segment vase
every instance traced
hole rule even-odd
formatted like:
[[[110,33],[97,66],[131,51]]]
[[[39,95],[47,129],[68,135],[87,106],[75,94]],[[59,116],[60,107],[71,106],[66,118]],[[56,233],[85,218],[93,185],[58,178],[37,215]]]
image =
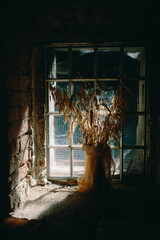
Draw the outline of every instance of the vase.
[[[110,145],[102,146],[98,146],[96,147],[89,145],[84,144],[82,148],[86,153],[85,154],[85,164],[84,168],[85,168],[84,174],[77,179],[78,187],[78,191],[81,192],[86,192],[91,190],[96,191],[105,191],[110,188],[112,179],[115,171],[115,164],[112,158],[111,154],[111,150],[109,146]]]

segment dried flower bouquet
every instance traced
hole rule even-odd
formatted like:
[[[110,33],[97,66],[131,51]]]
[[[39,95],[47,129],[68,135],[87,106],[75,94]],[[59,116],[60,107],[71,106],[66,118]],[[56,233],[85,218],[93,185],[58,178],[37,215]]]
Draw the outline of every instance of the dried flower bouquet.
[[[82,149],[86,151],[85,166],[85,171],[83,175],[77,180],[79,187],[78,191],[82,192],[87,191],[94,188],[98,184],[95,181],[95,174],[97,180],[98,172],[101,168],[101,180],[99,181],[106,179],[108,183],[110,183],[115,171],[115,164],[112,158],[111,151],[109,144],[109,141],[116,141],[119,146],[119,136],[122,126],[122,124],[125,120],[125,116],[124,111],[128,106],[128,98],[130,94],[130,90],[121,83],[117,87],[113,95],[109,101],[107,95],[103,96],[101,87],[98,86],[94,92],[91,88],[85,88],[86,84],[79,86],[79,90],[77,94],[67,94],[67,92],[58,89],[51,85],[50,84],[50,89],[52,97],[55,102],[55,106],[59,106],[59,112],[63,113],[64,119],[64,124],[69,119],[69,129],[67,137],[68,140],[73,134],[75,129],[79,124],[82,135],[78,142],[82,143],[82,139],[84,143]]]

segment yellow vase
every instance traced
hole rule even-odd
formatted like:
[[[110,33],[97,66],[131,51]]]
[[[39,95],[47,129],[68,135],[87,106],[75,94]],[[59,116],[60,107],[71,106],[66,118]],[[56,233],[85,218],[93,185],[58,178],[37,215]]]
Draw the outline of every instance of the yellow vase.
[[[78,185],[78,191],[81,192],[85,192],[91,190],[98,190],[107,188],[110,184],[115,171],[115,164],[112,158],[111,154],[111,150],[108,144],[104,147],[95,147],[88,145],[84,144],[82,148],[82,150],[86,151],[85,160],[85,170],[84,174],[77,179]]]

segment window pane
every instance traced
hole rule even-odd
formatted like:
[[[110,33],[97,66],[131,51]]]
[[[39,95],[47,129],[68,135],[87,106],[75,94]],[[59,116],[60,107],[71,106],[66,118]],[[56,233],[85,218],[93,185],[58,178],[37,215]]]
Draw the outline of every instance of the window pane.
[[[120,146],[120,142],[121,132],[120,134],[119,132],[118,137],[116,137],[116,140],[112,138],[108,141],[110,142],[108,142],[111,147]]]
[[[58,149],[50,148],[49,150],[50,168],[50,176],[53,177],[69,177],[70,175],[70,162],[69,149]]]
[[[124,48],[124,73],[127,78],[140,77],[144,77],[145,75],[145,48],[141,47],[126,47],[128,48]]]
[[[143,174],[144,170],[144,150],[142,149],[124,149],[123,152],[123,171],[124,175],[132,175],[137,174],[135,175]]]
[[[115,178],[117,174],[118,176],[120,173],[120,149],[111,149],[112,157],[116,165]]]
[[[66,124],[64,124],[63,119],[63,115],[50,115],[49,118],[49,145],[67,145],[70,143],[68,142],[67,144],[67,136],[69,125],[69,124],[68,120]]]
[[[55,81],[57,82],[48,83],[48,111],[51,112],[59,112],[59,106],[55,106],[55,102],[54,102],[52,97],[51,94],[50,90],[50,86],[53,87],[57,88],[55,89],[61,89],[59,90],[64,91],[68,93],[69,96],[69,82],[59,82]]]
[[[75,95],[79,93],[81,87],[83,87],[86,97],[88,94],[88,89],[91,94],[94,94],[94,81],[75,81],[73,82],[72,83],[72,94]],[[82,138],[82,134],[83,136],[81,129],[80,131],[80,126],[77,126],[74,133],[73,138],[73,144],[76,145],[80,145],[79,141],[78,141],[81,136]],[[85,102],[83,108],[81,106],[81,111],[84,111],[90,106]],[[74,98],[74,102],[76,102],[78,100],[76,96]],[[83,143],[85,142],[81,139],[79,140]],[[80,110],[80,106],[79,104],[77,105],[79,108]],[[84,115],[85,117],[85,112]],[[74,115],[73,117],[75,117]]]
[[[145,125],[145,119],[144,115],[128,115],[127,118],[127,124],[128,125],[124,126],[123,143],[124,146],[142,146],[144,145],[144,141]]]
[[[94,93],[94,81],[75,81],[73,82],[72,83],[72,94],[78,94],[81,87],[85,90],[86,93],[86,95],[88,90],[93,93]]]
[[[145,81],[143,80],[138,80],[140,81],[134,80],[132,81],[127,81],[125,82],[125,86],[129,88],[129,89],[132,93],[134,95],[131,95],[130,99],[128,103],[129,103],[129,107],[127,111],[142,112],[146,111],[145,110]]]
[[[101,101],[102,99],[104,103],[107,103],[107,105],[110,105],[110,103],[112,100],[114,96],[114,95],[117,85],[118,82],[116,81],[98,81],[97,83],[97,87],[100,91],[100,95],[99,97]]]
[[[95,63],[94,56],[94,48],[86,47],[83,47],[79,48],[73,48],[72,51],[72,78],[94,78],[94,61]]]
[[[82,131],[80,130],[80,126],[78,125],[75,130],[73,136],[73,145],[80,145],[79,139],[83,145],[84,142],[84,141],[85,140],[81,139],[82,135]]]
[[[85,155],[85,151],[84,151],[80,149],[74,149],[73,152],[73,177],[77,177],[81,176],[84,172],[84,167]]]
[[[84,91],[84,93],[87,97],[88,93],[94,94],[94,81],[74,81],[76,82],[72,82],[72,94],[75,95],[79,94],[81,87]],[[78,100],[76,95],[75,97],[74,95],[74,102],[76,102]],[[88,108],[88,104],[85,102],[87,108]],[[85,105],[83,109],[82,110],[82,111],[85,110]],[[79,107],[79,104],[78,105]]]
[[[120,73],[120,48],[118,47],[101,47],[99,48],[98,49],[98,78],[118,78]]]
[[[68,78],[69,76],[69,61],[68,52],[68,48],[54,48],[48,47],[46,50],[46,57],[47,77],[48,79],[57,78]]]

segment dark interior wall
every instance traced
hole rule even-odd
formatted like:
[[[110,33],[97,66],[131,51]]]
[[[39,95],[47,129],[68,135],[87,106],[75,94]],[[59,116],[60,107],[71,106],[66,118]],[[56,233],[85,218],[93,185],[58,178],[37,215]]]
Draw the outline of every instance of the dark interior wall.
[[[17,42],[17,44],[12,47],[12,51],[9,52],[9,61],[7,79],[7,94],[8,116],[8,141],[9,175],[10,194],[11,204],[11,208],[15,208],[20,207],[25,200],[26,199],[22,197],[27,193],[27,180],[25,179],[28,174],[30,174],[31,162],[31,141],[32,127],[31,125],[32,121],[31,117],[32,109],[31,77],[31,46],[24,44],[26,43]]]
[[[2,143],[3,141],[1,159],[1,170],[0,174],[1,182],[1,188],[4,189],[2,196],[1,213],[2,215],[9,210],[18,208],[18,207],[22,206],[28,193],[28,177],[31,173],[32,163],[32,93],[32,70],[31,66],[32,48],[32,40],[27,39],[25,35],[25,29],[20,28],[23,18],[19,19],[19,12],[16,12],[14,8],[5,5],[1,14],[2,18],[1,39],[1,51],[7,54],[5,56],[1,55],[1,62],[0,71],[6,78],[0,80],[4,82],[3,85],[2,94],[6,96],[3,97],[5,113],[1,118],[1,133],[5,132],[1,136]]]
[[[8,138],[7,129],[8,131],[7,120],[7,113],[8,111],[6,102],[7,100],[6,80],[7,78],[7,69],[6,65],[7,59],[7,53],[6,49],[1,49],[1,54],[0,54],[3,61],[1,61],[0,76],[0,113],[1,111],[0,118],[0,152],[1,160],[0,183],[0,187],[3,194],[3,196],[1,193],[1,205],[0,210],[3,215],[8,209],[9,205],[9,200],[8,195],[9,193],[8,178],[9,162],[7,158],[8,154],[8,144],[7,142]]]
[[[11,43],[8,52],[8,62],[7,66],[6,89],[6,97],[7,119],[7,145],[8,151],[4,153],[5,160],[8,165],[6,179],[7,177],[10,190],[10,205],[11,209],[16,209],[14,208],[20,207],[25,200],[25,196],[27,193],[27,184],[26,176],[30,174],[31,164],[31,139],[32,131],[31,120],[32,104],[31,81],[31,47],[17,40],[12,46]]]
[[[151,148],[151,156],[149,160],[149,164],[151,164],[151,175],[153,179],[156,179],[157,183],[160,184],[160,106],[160,99],[159,95],[160,87],[160,81],[159,72],[160,60],[159,55],[160,57],[160,51],[158,47],[159,43],[159,39],[155,37],[153,43],[152,41],[151,50],[150,57],[151,57],[149,77],[150,77],[149,86],[149,91],[150,107],[151,121],[152,121],[150,134],[151,138],[150,146]]]
[[[149,71],[148,73],[149,85],[150,113],[152,122],[151,143],[151,152],[149,158],[150,174],[150,178],[160,182],[160,169],[159,164],[160,150],[159,134],[160,128],[159,115],[160,117],[159,102],[159,65],[158,36],[157,37],[159,15],[158,1],[115,1],[91,1],[87,0],[83,1],[58,0],[34,1],[29,0],[27,1],[8,1],[4,3],[1,9],[1,45],[0,50],[1,54],[0,79],[0,96],[1,101],[0,108],[2,114],[0,128],[1,136],[0,140],[1,144],[1,162],[0,183],[4,190],[4,201],[6,201],[9,191],[11,195],[11,201],[8,205],[12,208],[18,207],[25,201],[25,197],[27,193],[29,176],[34,176],[33,164],[33,154],[35,157],[35,176],[40,177],[45,167],[44,132],[44,103],[45,95],[44,88],[43,53],[45,44],[49,44],[53,42],[89,42],[96,43],[109,42],[142,43],[147,44],[149,64]]]

